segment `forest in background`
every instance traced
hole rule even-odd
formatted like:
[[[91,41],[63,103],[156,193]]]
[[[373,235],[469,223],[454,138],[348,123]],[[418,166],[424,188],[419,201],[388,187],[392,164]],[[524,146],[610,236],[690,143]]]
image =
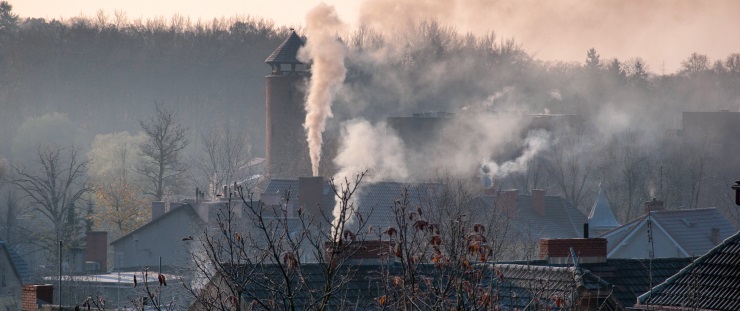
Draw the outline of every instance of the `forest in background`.
[[[657,64],[648,64],[640,59],[600,59],[597,47],[585,52],[583,63],[543,62],[528,54],[514,38],[498,38],[494,31],[481,37],[457,32],[454,27],[424,20],[396,38],[389,38],[368,28],[359,29],[341,39],[353,53],[346,59],[347,79],[334,104],[334,118],[328,123],[328,132],[339,132],[342,122],[360,116],[375,123],[389,117],[428,111],[460,112],[463,108],[480,107],[490,112],[520,114],[577,114],[585,116],[590,126],[586,133],[578,133],[578,141],[558,140],[564,143],[534,159],[527,172],[513,176],[503,184],[521,189],[544,188],[553,194],[561,194],[587,212],[602,182],[621,221],[639,214],[639,203],[661,192],[670,209],[731,205],[729,185],[739,175],[730,155],[705,154],[703,146],[678,146],[665,134],[680,128],[682,111],[740,111],[740,53],[713,60],[700,53],[688,53],[680,71],[669,73],[656,73]],[[154,115],[156,103],[173,107],[193,142],[186,152],[196,158],[199,138],[218,125],[227,124],[248,135],[252,156],[264,157],[265,117],[265,77],[270,71],[264,60],[291,32],[264,19],[249,17],[224,18],[207,22],[194,22],[185,17],[148,20],[130,20],[122,13],[58,20],[48,20],[14,15],[9,7],[3,5],[0,20],[0,155],[11,164],[33,157],[34,146],[50,140],[63,145],[73,145],[86,153],[97,136],[127,131],[133,135],[141,131],[140,121]],[[51,120],[62,122],[71,132],[58,132],[59,138],[37,137],[37,131]],[[37,126],[22,126],[31,119]],[[548,175],[538,179],[530,175]]]

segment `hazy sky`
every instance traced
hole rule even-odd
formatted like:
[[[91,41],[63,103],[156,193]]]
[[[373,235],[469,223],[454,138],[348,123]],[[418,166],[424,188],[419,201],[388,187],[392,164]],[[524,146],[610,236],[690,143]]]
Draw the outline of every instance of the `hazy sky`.
[[[502,37],[513,37],[529,52],[539,59],[584,62],[587,48],[595,47],[604,59],[617,57],[623,60],[640,56],[646,60],[651,71],[657,73],[673,71],[680,67],[680,62],[693,52],[707,54],[711,60],[724,59],[729,53],[740,53],[740,38],[736,33],[740,26],[740,0],[554,0],[550,1],[526,0],[327,0],[326,3],[336,6],[341,18],[351,24],[357,24],[359,19],[384,25],[409,18],[434,18],[455,24],[460,31],[485,32],[492,29]],[[215,0],[209,1],[175,0],[10,0],[16,12],[23,17],[65,18],[83,15],[94,16],[100,9],[111,15],[117,10],[125,11],[129,19],[163,16],[168,18],[176,14],[187,16],[194,20],[237,15],[247,15],[267,17],[282,25],[303,25],[306,12],[321,1],[311,0]]]

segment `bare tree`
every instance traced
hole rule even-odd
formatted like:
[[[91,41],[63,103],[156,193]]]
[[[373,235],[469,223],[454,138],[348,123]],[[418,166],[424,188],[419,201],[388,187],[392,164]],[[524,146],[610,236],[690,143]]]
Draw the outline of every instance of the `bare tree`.
[[[354,268],[346,264],[362,240],[366,220],[357,213],[351,199],[365,175],[360,173],[353,181],[346,180],[339,184],[330,181],[338,206],[339,213],[333,216],[321,213],[312,215],[309,208],[296,210],[297,216],[291,217],[284,206],[270,207],[252,200],[251,196],[242,186],[236,186],[227,208],[218,213],[217,229],[207,230],[199,243],[202,251],[194,254],[194,260],[200,276],[195,279],[208,280],[208,286],[199,291],[196,285],[189,287],[196,298],[195,306],[197,310],[305,310],[326,310],[337,306],[353,303],[344,300],[346,284],[353,278]]]
[[[141,150],[146,159],[137,169],[144,179],[146,185],[144,190],[146,194],[151,195],[160,202],[165,195],[175,191],[179,177],[186,171],[186,166],[182,161],[182,153],[189,143],[187,128],[181,126],[175,115],[174,109],[165,107],[161,104],[156,104],[156,114],[148,120],[139,122],[147,137],[146,141],[140,145]]]
[[[14,168],[14,175],[11,183],[16,186],[28,201],[30,207],[51,222],[53,236],[44,240],[47,249],[52,248],[56,245],[56,241],[64,239],[74,241],[77,230],[75,222],[71,221],[76,217],[75,207],[83,195],[89,190],[86,183],[85,177],[87,161],[81,161],[77,148],[71,148],[67,149],[57,146],[38,147],[36,158],[39,169],[30,171],[24,168]]]
[[[213,196],[221,192],[224,185],[228,185],[234,182],[240,183],[248,178],[252,172],[246,167],[251,157],[250,150],[250,146],[246,135],[227,126],[217,128],[212,128],[201,136],[200,156],[192,160],[193,174],[197,174],[194,179],[201,180]]]
[[[576,207],[581,207],[588,190],[588,182],[593,172],[595,164],[596,158],[590,155],[594,147],[589,141],[591,137],[587,136],[585,125],[579,124],[571,128],[564,129],[557,135],[558,139],[552,146],[547,155],[547,168],[550,178],[562,195]]]

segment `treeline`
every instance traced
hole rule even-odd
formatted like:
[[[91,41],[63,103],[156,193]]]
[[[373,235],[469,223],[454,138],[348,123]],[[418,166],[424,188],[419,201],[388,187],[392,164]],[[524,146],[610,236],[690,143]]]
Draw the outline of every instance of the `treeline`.
[[[712,61],[700,53],[689,54],[678,72],[666,73],[640,59],[601,59],[596,49],[585,51],[583,63],[544,62],[527,53],[520,42],[490,34],[478,36],[458,33],[454,28],[429,21],[420,23],[393,37],[364,27],[341,39],[349,46],[348,78],[334,106],[335,113],[328,130],[336,132],[339,122],[360,116],[375,121],[427,111],[458,111],[464,108],[507,113],[545,113],[582,114],[595,125],[589,132],[602,155],[598,166],[582,159],[595,153],[575,157],[568,153],[561,155],[582,169],[569,179],[587,181],[583,195],[568,195],[586,210],[599,182],[610,186],[614,204],[630,206],[619,217],[635,216],[635,203],[656,193],[655,189],[670,189],[667,179],[675,176],[676,207],[707,207],[696,197],[708,193],[696,187],[719,187],[730,176],[717,165],[712,176],[705,165],[692,183],[682,172],[698,167],[694,161],[671,161],[685,150],[671,145],[661,149],[654,146],[671,142],[665,139],[666,129],[680,129],[682,111],[737,111],[740,106],[740,53]],[[238,17],[203,22],[181,17],[147,20],[129,20],[121,13],[54,21],[13,15],[11,5],[0,7],[0,156],[10,157],[17,130],[26,119],[61,112],[86,130],[90,142],[95,135],[124,131],[139,132],[139,121],[154,113],[155,102],[175,107],[185,126],[191,130],[193,141],[217,124],[229,123],[249,134],[253,156],[264,155],[265,76],[270,71],[263,61],[287,36],[290,30],[260,18]],[[621,171],[608,164],[620,161],[616,141],[638,149],[620,159],[641,166]],[[557,187],[555,181],[545,185],[528,184],[520,188],[550,187],[555,194],[572,185]],[[619,174],[643,180],[639,185],[625,185]],[[640,138],[640,144],[632,144],[631,135]],[[709,164],[721,162],[716,156]]]

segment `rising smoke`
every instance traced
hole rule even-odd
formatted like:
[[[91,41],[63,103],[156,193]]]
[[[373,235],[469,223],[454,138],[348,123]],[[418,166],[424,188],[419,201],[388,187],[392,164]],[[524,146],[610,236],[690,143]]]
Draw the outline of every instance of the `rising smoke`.
[[[309,39],[305,46],[299,52],[299,59],[304,62],[312,64],[312,76],[310,80],[310,85],[306,100],[305,108],[307,113],[304,126],[306,130],[313,175],[318,176],[319,165],[321,157],[321,150],[327,119],[333,117],[331,107],[334,95],[345,79],[346,71],[344,63],[347,48],[337,39],[339,34],[345,27],[333,7],[322,3],[310,11],[306,17],[307,24],[306,31]]]
[[[485,167],[488,172],[483,172],[495,178],[503,178],[513,173],[520,173],[526,171],[531,160],[537,155],[548,147],[551,136],[549,133],[543,130],[536,130],[529,133],[525,140],[525,148],[521,155],[515,159],[498,164],[491,158],[485,159],[482,164],[482,168]]]

